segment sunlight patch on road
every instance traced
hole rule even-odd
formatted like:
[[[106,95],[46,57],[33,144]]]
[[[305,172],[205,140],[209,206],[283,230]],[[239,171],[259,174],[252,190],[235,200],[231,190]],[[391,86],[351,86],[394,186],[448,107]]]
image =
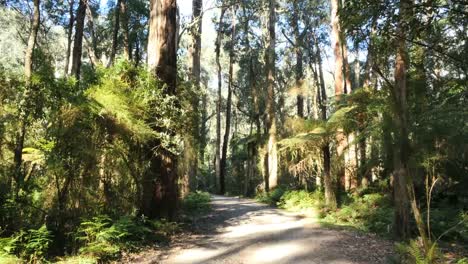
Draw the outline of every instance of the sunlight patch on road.
[[[299,254],[304,251],[304,246],[297,243],[281,243],[281,244],[266,246],[255,250],[255,252],[252,258],[254,263],[275,263],[285,258],[293,256]]]
[[[275,233],[281,231],[297,228],[303,227],[303,223],[301,221],[289,222],[280,221],[276,221],[276,223],[266,224],[246,224],[235,226],[229,227],[225,230],[228,231],[223,236],[227,238],[238,238],[247,236],[252,235],[257,235],[260,233]]]
[[[193,249],[189,249],[182,251],[182,253],[176,256],[171,263],[183,264],[196,263],[202,262],[209,259],[214,257],[220,254],[220,250],[213,249],[199,248],[191,248]]]

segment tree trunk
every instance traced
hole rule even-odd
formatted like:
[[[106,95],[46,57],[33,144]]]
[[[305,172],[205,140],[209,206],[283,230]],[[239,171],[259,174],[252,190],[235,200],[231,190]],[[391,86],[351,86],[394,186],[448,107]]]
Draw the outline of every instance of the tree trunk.
[[[88,0],[80,0],[76,15],[75,34],[73,49],[72,58],[72,63],[71,74],[78,80],[80,79],[80,75],[82,60],[81,61],[82,53],[82,46],[83,38],[84,24],[86,11]]]
[[[22,188],[24,180],[24,174],[22,170],[23,152],[26,134],[28,118],[29,116],[29,107],[22,102],[19,108],[20,112],[19,121],[20,130],[16,133],[16,140],[14,152],[14,173],[17,186],[16,187],[16,195],[19,191]],[[31,79],[33,71],[34,47],[35,49],[40,23],[40,0],[34,0],[34,4],[33,17],[31,23],[31,27],[26,49],[24,65],[24,70],[26,85],[26,90],[24,94],[24,100],[27,100],[28,93],[31,89]]]
[[[406,72],[407,68],[406,41],[405,42],[407,27],[406,21],[411,15],[409,12],[410,0],[402,0],[400,3],[400,16],[397,28],[395,74],[395,84],[393,87],[393,97],[395,102],[396,110],[394,117],[394,125],[396,129],[396,143],[394,149],[394,175],[395,179],[394,190],[395,214],[395,232],[397,237],[405,239],[409,237],[410,233],[410,207],[413,211],[413,215],[425,249],[429,250],[430,244],[421,215],[416,200],[412,178],[409,172],[410,146],[408,132],[408,114],[407,95],[408,93]]]
[[[195,88],[196,92],[191,99],[191,112],[190,133],[185,137],[184,162],[186,163],[185,170],[183,173],[184,181],[183,179],[184,184],[182,192],[186,194],[188,193],[193,182],[196,178],[198,167],[198,157],[197,142],[199,142],[200,135],[199,122],[200,124],[199,105],[199,99],[198,95],[200,91],[200,85],[201,67],[200,63],[201,47],[201,41],[202,19],[201,13],[202,9],[202,0],[193,0],[192,5],[193,9],[192,16],[192,22],[194,25],[191,30],[192,43],[189,51],[192,61],[191,74],[190,79]]]
[[[342,94],[346,93],[344,80],[345,76],[344,75],[346,66],[344,62],[344,47],[342,43],[342,35],[340,25],[340,20],[338,11],[339,9],[339,0],[331,0],[331,5],[332,41],[332,47],[335,59],[334,81],[335,93],[335,101],[339,102]],[[337,147],[337,155],[343,165],[339,169],[337,173],[338,182],[347,190],[349,189],[350,177],[347,171],[346,166],[347,154],[345,150],[348,144],[346,136],[342,128],[338,128],[336,135]],[[346,78],[347,82],[350,78]]]
[[[297,99],[297,115],[302,118],[304,118],[304,98],[302,94],[303,74],[303,66],[302,41],[299,30],[299,12],[297,4],[297,1],[293,1],[293,21],[292,25],[294,33],[295,41],[296,64],[295,69],[295,74],[296,88],[298,92]]]
[[[73,26],[75,18],[74,17],[74,0],[70,0],[69,3],[69,21],[67,31],[67,46],[65,62],[65,75],[68,75],[70,69],[69,68],[70,61],[71,47],[72,42]]]
[[[89,4],[88,4],[86,8],[86,15],[88,19],[88,25],[91,37],[90,41],[85,35],[83,36],[85,41],[88,53],[88,56],[93,67],[96,68],[99,62],[99,60],[97,57],[95,52],[97,48],[97,44],[96,39],[94,28],[94,19],[92,11]]]
[[[120,16],[122,17],[121,21],[123,32],[123,41],[124,53],[124,57],[127,61],[132,59],[132,55],[131,50],[132,50],[130,41],[129,32],[129,24],[128,26],[129,17],[127,9],[127,0],[121,0],[120,3],[119,7],[120,11]]]
[[[329,143],[327,141],[322,148],[323,162],[323,178],[325,194],[325,202],[328,208],[335,209],[337,206],[336,194],[331,173],[331,159]],[[318,63],[318,70],[320,81],[320,93],[318,93],[320,97],[318,101],[320,105],[321,111],[322,120],[325,121],[327,120],[327,113],[326,104],[327,98],[325,86],[323,70],[322,65],[322,61],[320,49],[317,41],[315,41],[316,53],[316,59]]]
[[[276,116],[275,109],[276,111],[275,100],[275,57],[276,59],[275,51],[276,39],[275,32],[276,14],[275,10],[276,4],[276,0],[269,0],[269,8],[268,31],[269,39],[266,54],[267,80],[267,87],[266,110],[267,115],[266,126],[268,133],[268,137],[266,161],[266,166],[265,189],[267,192],[277,186],[277,170],[278,162],[276,140]]]
[[[223,20],[225,13],[225,8],[222,8],[219,20],[219,27],[217,35],[216,45],[215,54],[216,52],[216,57],[218,84],[218,99],[216,108],[217,112],[216,123],[216,137],[215,164],[216,182],[220,181],[220,175],[221,171],[220,170],[221,156],[220,152],[221,144],[221,108],[222,96],[221,92],[222,84],[222,70],[220,61],[222,38],[223,34],[221,26],[223,22]]]
[[[176,17],[177,11],[176,0],[151,0],[150,5],[149,33],[148,44],[148,69],[165,85],[166,89],[164,92],[168,95],[176,95],[176,62],[177,58],[176,49]],[[154,145],[150,144],[147,148],[150,162],[150,167],[145,176],[142,211],[142,213],[150,217],[163,217],[171,219],[175,216],[178,201],[177,174],[177,159],[175,155],[165,150],[159,150],[157,154],[152,152]],[[152,142],[158,144],[158,142]]]
[[[232,97],[233,75],[234,53],[234,46],[233,44],[235,40],[236,32],[236,20],[235,22],[236,14],[235,10],[233,7],[232,18],[231,43],[231,47],[229,55],[229,69],[228,92],[226,106],[226,118],[224,138],[223,137],[222,153],[220,165],[220,193],[224,194],[226,190],[225,187],[225,182],[227,167],[226,169],[227,157],[227,151],[229,143],[229,138],[231,122],[231,105]]]
[[[117,0],[116,6],[114,10],[115,19],[112,37],[112,44],[111,51],[109,59],[108,67],[112,66],[114,64],[115,58],[117,52],[118,40],[118,34],[120,26],[120,8],[122,0]]]
[[[29,84],[32,74],[33,68],[32,70],[33,62],[33,53],[37,38],[40,22],[40,0],[34,0],[34,6],[33,17],[31,23],[31,29],[30,34],[28,40],[25,56],[25,62],[24,71],[27,84]]]

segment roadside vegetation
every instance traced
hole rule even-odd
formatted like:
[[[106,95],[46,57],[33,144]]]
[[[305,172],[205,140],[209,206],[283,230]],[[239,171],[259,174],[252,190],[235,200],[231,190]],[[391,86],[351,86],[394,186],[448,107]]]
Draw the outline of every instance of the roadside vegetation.
[[[317,217],[320,224],[326,227],[335,228],[342,228],[355,231],[375,234],[388,239],[394,239],[392,225],[394,219],[391,193],[385,193],[386,184],[382,183],[370,188],[363,189],[354,194],[342,193],[339,197],[338,209],[331,210],[326,206],[323,193],[319,190],[311,192],[303,190],[296,190],[281,186],[268,193],[260,193],[255,197],[257,201],[291,211],[298,212]],[[448,199],[436,198],[433,202],[434,208],[429,211],[432,234],[436,239],[431,251],[426,254],[421,250],[420,241],[416,239],[395,243],[395,250],[399,255],[399,259],[392,260],[398,263],[451,263],[464,264],[467,260],[464,254],[468,254],[466,247],[468,243],[468,213],[453,207]],[[452,249],[447,251],[447,245]],[[455,243],[457,247],[453,253]]]
[[[152,220],[145,217],[131,216],[125,216],[118,218],[113,218],[108,215],[103,214],[82,220],[74,231],[68,236],[69,256],[61,257],[54,257],[54,236],[44,225],[37,229],[22,230],[9,237],[0,238],[0,263],[4,264],[33,263],[41,263],[54,262],[67,264],[74,263],[78,264],[105,263],[119,259],[124,253],[137,252],[150,245],[168,243],[172,237],[183,230],[183,216],[178,221]],[[210,194],[205,192],[194,192],[187,195],[181,202],[181,216],[187,215],[193,218],[209,211]]]

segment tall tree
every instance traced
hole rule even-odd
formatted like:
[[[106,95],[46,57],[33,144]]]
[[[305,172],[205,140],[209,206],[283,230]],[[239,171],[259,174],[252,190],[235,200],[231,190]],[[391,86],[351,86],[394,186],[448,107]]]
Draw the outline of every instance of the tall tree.
[[[267,192],[271,189],[277,186],[277,180],[278,161],[276,141],[276,135],[277,131],[276,124],[275,87],[275,65],[276,55],[275,51],[276,41],[275,27],[276,19],[276,0],[268,0],[268,23],[267,23],[268,39],[267,49],[265,56],[267,76],[266,111],[267,116],[266,125],[268,136],[267,149],[265,167],[266,171],[265,176],[265,189]]]
[[[225,184],[227,159],[227,151],[229,143],[229,139],[231,123],[231,112],[233,81],[234,52],[235,45],[236,31],[236,17],[235,6],[232,9],[232,17],[231,40],[229,50],[229,71],[228,88],[228,92],[226,104],[226,116],[225,131],[223,141],[221,157],[220,168],[220,193],[224,194],[226,190]]]
[[[65,58],[65,75],[67,75],[68,74],[70,69],[69,69],[71,50],[72,41],[73,29],[73,25],[75,20],[74,15],[74,5],[75,1],[74,0],[70,0],[68,1],[69,5],[69,20],[67,28],[67,48]]]
[[[112,36],[112,43],[108,66],[109,66],[113,65],[117,51],[118,43],[118,35],[120,27],[120,16],[121,4],[122,0],[117,0],[116,7],[115,5],[114,12],[114,24]]]
[[[294,50],[295,48],[296,58],[295,74],[296,84],[296,89],[298,89],[297,102],[297,116],[304,118],[304,98],[302,94],[302,90],[301,90],[303,82],[303,48],[302,41],[303,43],[303,38],[307,29],[304,29],[304,32],[301,33],[299,29],[299,16],[300,18],[298,0],[293,0],[293,14],[292,25],[294,33],[295,42]]]
[[[72,62],[71,73],[78,81],[80,78],[81,67],[82,61],[82,46],[84,29],[84,25],[86,13],[86,9],[88,4],[88,0],[80,0],[76,15],[75,33],[72,56]]]
[[[124,57],[127,61],[132,59],[132,47],[130,41],[129,19],[129,17],[127,4],[127,0],[120,0],[119,11],[120,11],[121,21],[123,32],[123,39]]]
[[[26,81],[28,82],[30,81],[33,69],[32,70],[33,62],[33,55],[34,47],[36,46],[37,38],[40,22],[40,0],[33,0],[34,5],[33,16],[31,23],[31,27],[30,34],[28,39],[25,57],[24,74],[25,72]]]
[[[221,92],[222,84],[222,71],[220,59],[221,53],[221,49],[223,34],[223,26],[222,26],[226,9],[222,7],[219,19],[218,28],[215,51],[216,55],[217,74],[218,80],[218,88],[217,92],[218,94],[218,98],[216,108],[216,114],[217,112],[216,121],[216,129],[215,162],[215,166],[216,182],[220,180],[220,174],[221,152],[220,153],[221,145],[221,110],[222,96]]]
[[[427,234],[417,202],[415,193],[413,180],[409,170],[410,151],[409,124],[407,72],[408,66],[408,57],[406,47],[406,40],[409,32],[411,13],[411,0],[402,0],[399,4],[399,16],[397,25],[395,42],[396,48],[395,71],[394,70],[395,83],[392,87],[392,94],[395,106],[394,120],[394,124],[396,132],[396,142],[393,148],[394,164],[394,170],[393,174],[395,178],[394,189],[395,215],[394,213],[395,231],[397,236],[404,239],[409,237],[410,233],[410,209],[411,209],[425,250],[427,253],[431,246],[430,240]]]
[[[16,195],[22,187],[24,179],[24,175],[22,171],[23,155],[23,150],[25,141],[29,112],[29,107],[23,103],[20,105],[19,128],[16,134],[16,142],[14,152],[15,179],[17,184],[16,189]],[[31,27],[26,49],[24,64],[24,71],[26,82],[26,91],[24,94],[26,97],[31,89],[31,79],[33,71],[33,57],[34,51],[37,41],[37,37],[39,29],[41,16],[40,15],[40,0],[34,0],[33,3],[34,4],[33,15],[31,22]]]
[[[185,163],[184,170],[183,189],[181,190],[183,194],[187,194],[189,192],[191,184],[196,177],[198,169],[198,152],[197,143],[199,143],[200,135],[200,126],[199,101],[201,74],[201,62],[200,64],[201,48],[202,20],[202,0],[192,0],[192,27],[190,31],[191,37],[191,46],[189,49],[189,54],[191,58],[191,72],[190,79],[195,91],[190,101],[191,105],[191,112],[190,133],[187,134],[184,140],[184,159]]]
[[[329,142],[325,142],[322,147],[323,169],[323,174],[325,197],[325,202],[327,206],[332,209],[336,208],[337,206],[336,194],[331,173],[331,156]],[[327,109],[326,104],[327,98],[323,71],[321,54],[320,47],[318,43],[317,38],[315,38],[315,60],[318,64],[319,82],[320,89],[319,96],[319,103],[321,110],[321,116],[323,121],[327,121]]]
[[[176,62],[177,58],[176,49],[176,21],[177,11],[176,0],[151,0],[150,5],[149,31],[148,42],[148,68],[164,85],[164,93],[172,96],[176,95],[176,87],[177,67]],[[168,150],[162,149],[154,154],[154,144],[159,145],[158,142],[151,142],[153,146],[146,149],[150,158],[150,169],[145,176],[143,188],[143,196],[142,213],[150,217],[161,217],[174,218],[177,207],[178,195],[177,181],[178,179],[177,172],[177,159],[175,155]]]

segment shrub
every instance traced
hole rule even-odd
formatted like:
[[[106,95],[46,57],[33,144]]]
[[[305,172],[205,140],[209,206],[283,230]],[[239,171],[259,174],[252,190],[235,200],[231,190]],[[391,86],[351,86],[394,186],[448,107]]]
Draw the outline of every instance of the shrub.
[[[30,229],[26,231],[21,231],[17,233],[10,237],[4,238],[0,238],[0,256],[2,256],[2,261],[7,262],[7,260],[11,260],[20,257],[26,259],[31,263],[36,263],[45,260],[49,247],[52,241],[52,236],[50,232],[44,224],[38,229]]]
[[[422,244],[417,240],[411,240],[408,244],[404,243],[396,243],[396,251],[400,254],[401,258],[401,263],[406,264],[406,263],[411,264],[428,264],[445,263],[442,255],[435,242],[427,252],[423,249]]]
[[[77,239],[83,243],[83,246],[79,249],[80,253],[94,257],[100,260],[104,260],[116,258],[122,250],[132,250],[146,240],[148,241],[152,241],[154,236],[153,230],[146,224],[149,222],[144,219],[135,219],[127,216],[114,221],[109,217],[105,215],[101,215],[82,222],[77,232]]]
[[[320,207],[322,199],[322,194],[318,191],[312,193],[304,190],[293,190],[291,191],[287,191],[282,195],[278,203],[278,207],[290,210],[302,210],[307,209],[316,208]]]
[[[182,204],[182,208],[185,213],[189,215],[195,215],[207,212],[210,208],[210,205],[211,197],[209,193],[200,191],[190,193],[183,199]]]
[[[268,192],[262,192],[257,194],[256,196],[256,200],[262,203],[265,203],[274,206],[276,206],[287,189],[285,187],[279,186],[267,193]]]
[[[393,217],[393,211],[389,197],[376,193],[363,195],[362,197],[354,197],[349,204],[346,204],[336,211],[330,213],[323,218],[323,222],[342,225],[348,225],[363,231],[369,232],[368,231],[384,235],[389,233],[389,227],[391,226]]]

